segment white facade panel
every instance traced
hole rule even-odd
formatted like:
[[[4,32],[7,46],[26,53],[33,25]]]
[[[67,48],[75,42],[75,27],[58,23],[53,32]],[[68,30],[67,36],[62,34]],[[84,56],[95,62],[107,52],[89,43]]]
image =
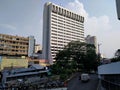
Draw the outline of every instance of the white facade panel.
[[[35,51],[35,41],[34,36],[29,36],[29,44],[28,51],[28,55],[29,57],[32,56]]]
[[[73,39],[74,41],[78,40],[82,42],[84,41],[84,17],[83,17],[68,10],[64,8],[59,6],[52,3],[46,3],[44,7],[44,13],[43,17],[44,15],[43,22],[44,22],[43,29],[43,52],[44,56],[43,57],[51,62],[55,57],[55,55],[58,51],[63,49],[64,46],[68,44],[68,42],[72,41]]]

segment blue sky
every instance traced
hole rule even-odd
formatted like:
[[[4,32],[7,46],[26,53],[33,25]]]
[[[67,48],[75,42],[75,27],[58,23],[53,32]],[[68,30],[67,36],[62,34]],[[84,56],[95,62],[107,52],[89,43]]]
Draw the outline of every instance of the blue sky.
[[[120,22],[117,18],[116,5],[115,0],[0,0],[0,33],[9,34],[15,35],[24,36],[26,37],[30,35],[34,35],[36,39],[36,42],[42,44],[42,27],[43,13],[43,9],[45,2],[52,2],[61,6],[69,9],[72,11],[82,15],[86,18],[85,27],[85,36],[88,35],[88,34],[97,36],[97,39],[99,43],[101,43],[100,49],[101,53],[105,55],[107,57],[113,57],[114,54],[117,49],[120,48],[119,46],[120,46]]]

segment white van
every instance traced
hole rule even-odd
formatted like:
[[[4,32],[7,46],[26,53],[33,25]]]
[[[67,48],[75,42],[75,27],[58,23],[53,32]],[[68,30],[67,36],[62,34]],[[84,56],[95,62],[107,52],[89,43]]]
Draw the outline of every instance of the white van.
[[[85,73],[84,73],[82,74],[81,75],[81,80],[82,82],[86,82],[90,80],[90,78],[89,74]]]

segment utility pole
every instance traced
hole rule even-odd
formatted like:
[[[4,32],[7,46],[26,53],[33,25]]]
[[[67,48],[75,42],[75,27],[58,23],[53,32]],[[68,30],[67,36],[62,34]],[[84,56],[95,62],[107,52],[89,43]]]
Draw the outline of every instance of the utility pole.
[[[100,49],[100,45],[102,44],[98,43],[98,62],[100,63],[101,56]]]
[[[100,45],[103,45],[99,43],[98,44],[98,54],[100,54]]]

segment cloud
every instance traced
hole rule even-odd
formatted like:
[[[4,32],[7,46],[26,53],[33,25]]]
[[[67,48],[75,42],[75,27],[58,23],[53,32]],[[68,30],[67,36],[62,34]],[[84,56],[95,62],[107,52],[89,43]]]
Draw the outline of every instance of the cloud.
[[[102,53],[107,57],[110,57],[114,55],[112,54],[116,51],[114,51],[116,47],[116,49],[119,48],[118,45],[112,45],[111,42],[112,41],[117,44],[118,43],[114,40],[112,40],[116,38],[113,36],[113,32],[111,32],[112,28],[113,28],[111,24],[110,25],[110,20],[109,16],[105,15],[100,16],[98,17],[94,16],[90,17],[86,10],[84,8],[83,2],[82,4],[79,0],[74,0],[73,2],[69,2],[66,6],[66,8],[70,9],[71,10],[76,13],[77,13],[85,17],[85,35],[89,35],[87,34],[97,36],[97,42],[102,43],[101,48],[100,48]],[[118,34],[114,32],[114,34],[118,35]]]
[[[94,35],[98,35],[99,37],[99,34],[102,34],[110,30],[111,28],[109,17],[105,15],[98,17],[88,17],[85,23],[85,31],[86,35],[89,34]]]
[[[16,30],[16,27],[12,25],[8,24],[0,24],[0,27],[7,28],[7,29]]]
[[[99,31],[110,30],[111,26],[110,25],[110,21],[108,16],[106,15],[105,15],[98,17],[94,17],[96,16],[90,17],[89,15],[84,8],[83,2],[82,4],[79,0],[74,0],[73,2],[69,2],[67,6],[65,7],[73,11],[74,12],[79,14],[85,17],[85,30],[86,34],[89,34],[96,35]]]
[[[79,14],[87,18],[88,17],[88,13],[85,11],[84,6],[81,2],[78,1],[80,0],[76,0],[73,2],[69,2],[67,6],[65,7],[67,8],[75,13]]]
[[[102,42],[101,49],[102,47],[101,52],[107,56],[113,57],[115,53],[116,50],[120,48],[120,41],[119,43],[120,40],[119,35],[120,31],[111,31],[108,33],[106,33],[101,36],[102,39],[101,44]]]

